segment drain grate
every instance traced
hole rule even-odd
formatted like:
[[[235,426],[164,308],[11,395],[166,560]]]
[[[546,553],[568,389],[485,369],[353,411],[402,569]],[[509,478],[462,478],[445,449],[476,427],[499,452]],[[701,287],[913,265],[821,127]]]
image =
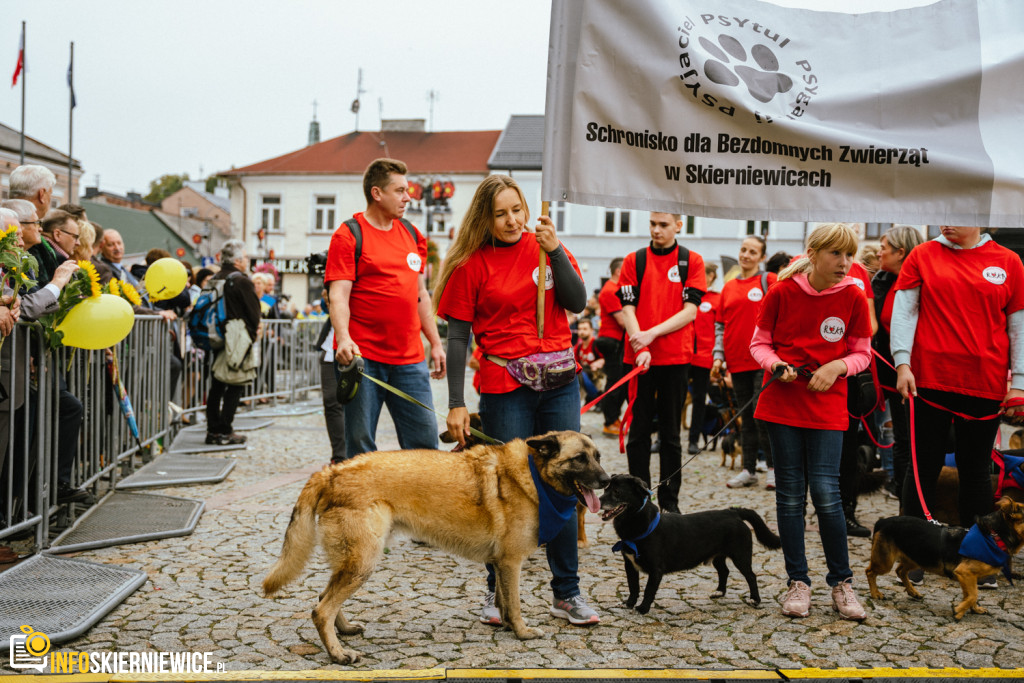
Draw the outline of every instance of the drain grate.
[[[252,431],[264,428],[271,425],[274,421],[268,417],[252,416],[238,416],[233,420],[232,427],[234,432]],[[206,423],[186,427],[181,431],[190,432],[201,432],[205,438],[206,428]]]
[[[115,491],[81,517],[72,527],[58,537],[46,553],[61,553],[187,535],[193,532],[205,505],[203,501],[173,497],[164,495]]]
[[[0,647],[9,648],[11,635],[22,635],[22,624],[48,636],[52,643],[66,642],[83,634],[143,584],[148,579],[144,572],[126,567],[103,565],[77,559],[40,555],[36,555],[0,574]]]
[[[205,431],[194,431],[182,430],[177,435],[168,449],[169,453],[203,453],[220,452],[238,450],[247,448],[245,444],[229,445],[209,445],[205,444]]]
[[[223,481],[236,465],[236,459],[214,458],[195,455],[176,453],[167,453],[159,456],[116,485],[117,490],[138,488],[207,483],[217,483]]]

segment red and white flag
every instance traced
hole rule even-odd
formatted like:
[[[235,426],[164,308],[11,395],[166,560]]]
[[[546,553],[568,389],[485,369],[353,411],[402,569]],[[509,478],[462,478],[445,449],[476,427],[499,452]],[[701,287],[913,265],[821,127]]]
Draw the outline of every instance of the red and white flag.
[[[24,67],[24,48],[25,40],[24,25],[20,38],[17,62],[12,79],[12,88],[17,85],[18,79],[22,72]]]

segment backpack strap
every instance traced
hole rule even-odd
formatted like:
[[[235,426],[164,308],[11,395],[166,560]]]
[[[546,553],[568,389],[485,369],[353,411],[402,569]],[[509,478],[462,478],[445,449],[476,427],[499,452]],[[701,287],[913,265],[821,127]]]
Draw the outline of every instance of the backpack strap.
[[[766,293],[769,285],[768,280],[768,274],[766,271],[762,271],[761,276],[761,288],[764,293]]]
[[[354,217],[343,222],[347,226],[355,241],[354,255],[355,267],[355,277],[358,278],[358,265],[361,257],[362,247],[362,231],[358,220]],[[417,230],[412,223],[404,218],[401,218],[400,221],[409,233],[412,239],[414,244],[418,244]]]
[[[677,262],[680,279],[684,292],[688,277],[689,263],[689,250],[681,244],[677,244]],[[646,266],[646,253],[648,248],[645,247],[635,252],[636,263],[637,293],[639,296],[639,290],[643,279]]]

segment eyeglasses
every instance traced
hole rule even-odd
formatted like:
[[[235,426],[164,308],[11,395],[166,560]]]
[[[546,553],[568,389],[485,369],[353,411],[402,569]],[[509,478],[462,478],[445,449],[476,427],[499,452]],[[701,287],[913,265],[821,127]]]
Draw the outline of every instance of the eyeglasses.
[[[36,221],[19,221],[21,225],[39,225],[40,221],[38,220],[34,220]]]
[[[73,237],[75,241],[79,241],[80,237],[79,233],[72,233],[68,231],[63,229],[57,228],[57,230],[66,234]]]

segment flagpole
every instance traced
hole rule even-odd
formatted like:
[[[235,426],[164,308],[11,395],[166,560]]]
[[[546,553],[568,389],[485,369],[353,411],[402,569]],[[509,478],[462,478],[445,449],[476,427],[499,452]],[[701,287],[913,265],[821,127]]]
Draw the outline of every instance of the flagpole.
[[[72,196],[73,168],[72,146],[73,118],[73,110],[75,106],[73,84],[73,60],[74,44],[72,40],[70,44],[70,58],[68,72],[69,98],[69,137],[68,160],[68,183],[67,204],[74,204],[76,198]]]
[[[21,114],[20,163],[18,164],[25,165],[25,114],[26,92],[27,69],[25,67],[26,58],[25,57],[25,48],[24,48],[26,32],[26,23],[23,19],[22,24],[22,70],[21,77],[22,81]]]

